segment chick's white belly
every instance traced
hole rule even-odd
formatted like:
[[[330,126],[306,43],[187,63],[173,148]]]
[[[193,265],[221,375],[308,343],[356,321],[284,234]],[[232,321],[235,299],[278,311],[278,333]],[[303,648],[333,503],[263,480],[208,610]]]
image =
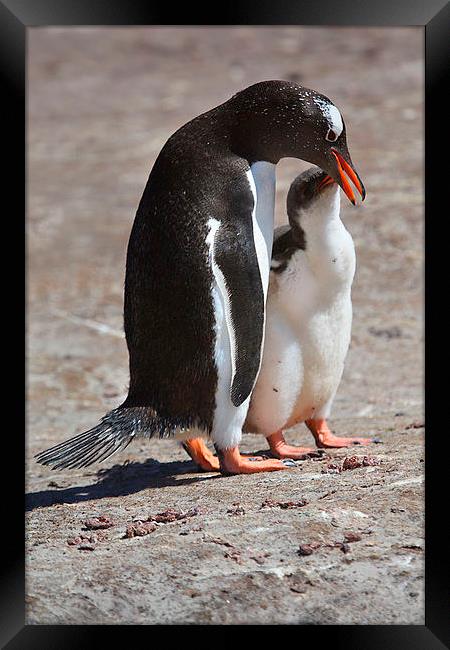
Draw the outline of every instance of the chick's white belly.
[[[251,400],[245,430],[267,435],[313,417],[327,417],[329,408],[340,382],[350,339],[352,313],[350,292],[340,292],[328,299],[321,294],[319,286],[312,282],[309,288],[309,296],[297,305],[290,292],[270,291],[267,306],[267,323],[262,366]]]
[[[246,431],[268,435],[279,429],[290,416],[293,410],[303,382],[303,371],[302,352],[299,340],[286,318],[270,305],[268,300],[265,339],[263,357],[260,372],[251,399],[245,427]]]
[[[346,300],[322,312],[315,313],[299,332],[299,338],[302,351],[303,369],[303,383],[290,419],[286,422],[285,426],[291,426],[297,422],[314,417],[328,417],[331,404],[340,382],[350,339],[351,319],[351,300]]]

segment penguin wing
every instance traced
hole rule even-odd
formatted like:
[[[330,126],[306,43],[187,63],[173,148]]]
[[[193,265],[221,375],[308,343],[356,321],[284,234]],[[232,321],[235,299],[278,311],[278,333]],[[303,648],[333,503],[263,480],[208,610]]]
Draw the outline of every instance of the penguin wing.
[[[289,224],[276,228],[274,235],[274,239],[272,251],[271,270],[276,273],[281,273],[286,269],[289,261],[293,254],[300,249],[305,249],[305,244],[303,234],[300,230],[294,230]]]
[[[239,407],[247,398],[253,389],[260,366],[265,317],[265,298],[254,238],[252,218],[252,206],[245,205],[246,210],[240,209],[238,215],[235,210],[232,218],[221,222],[215,221],[216,227],[212,247],[212,262],[215,279],[221,292],[225,308],[225,317],[229,336],[232,361],[232,377],[230,389],[230,395],[233,405]]]
[[[292,236],[292,228],[288,225],[284,225],[276,228],[274,232],[273,246],[272,251],[272,260],[277,259],[281,255],[288,249],[294,247],[294,244]]]

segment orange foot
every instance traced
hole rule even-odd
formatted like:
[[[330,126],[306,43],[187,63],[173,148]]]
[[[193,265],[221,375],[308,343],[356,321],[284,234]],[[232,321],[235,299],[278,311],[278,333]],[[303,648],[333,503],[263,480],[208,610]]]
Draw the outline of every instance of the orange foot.
[[[219,459],[213,455],[202,438],[196,438],[192,439],[188,439],[181,444],[185,450],[198,466],[205,471],[219,471],[220,469]]]
[[[271,459],[267,460],[260,457],[246,457],[241,455],[238,446],[230,449],[221,450],[216,447],[220,463],[220,470],[223,475],[246,474],[265,472],[272,471],[285,470],[296,465],[293,460],[279,460]]]
[[[367,445],[376,441],[369,438],[347,438],[335,436],[330,430],[325,419],[312,419],[304,421],[315,438],[316,442],[318,448],[341,448],[356,445]]]
[[[277,431],[277,432],[267,437],[271,452],[278,459],[289,459],[303,460],[318,455],[317,450],[310,448],[298,447],[287,444],[281,431]]]

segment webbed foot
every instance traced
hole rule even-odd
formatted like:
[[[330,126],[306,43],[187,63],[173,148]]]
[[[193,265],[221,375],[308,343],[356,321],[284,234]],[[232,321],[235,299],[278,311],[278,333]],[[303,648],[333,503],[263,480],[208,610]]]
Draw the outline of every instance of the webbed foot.
[[[220,470],[223,475],[246,474],[285,470],[296,465],[292,459],[277,460],[279,459],[264,459],[260,457],[250,457],[241,455],[238,447],[221,450],[216,447],[220,463]]]
[[[267,437],[271,452],[277,459],[286,459],[305,460],[312,457],[316,457],[321,454],[315,449],[290,445],[286,442],[281,430]]]
[[[325,419],[311,419],[304,422],[306,424],[316,440],[316,444],[318,448],[343,448],[358,445],[367,445],[378,441],[375,439],[354,437],[339,437],[334,435],[329,428]]]
[[[210,472],[213,471],[220,471],[220,466],[219,459],[211,452],[202,438],[195,438],[186,440],[181,444],[185,450],[192,459],[202,470]]]

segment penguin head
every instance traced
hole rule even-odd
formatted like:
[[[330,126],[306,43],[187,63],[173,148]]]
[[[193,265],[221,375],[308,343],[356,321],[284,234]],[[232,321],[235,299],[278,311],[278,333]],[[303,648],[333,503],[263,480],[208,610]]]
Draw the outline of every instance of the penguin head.
[[[354,167],[347,146],[345,124],[340,112],[329,98],[313,90],[292,82],[280,81],[264,81],[244,89],[229,100],[238,134],[235,140],[244,155],[252,162],[260,160],[276,163],[283,157],[294,157],[304,160],[321,168],[339,184],[351,202],[356,203],[355,197],[349,181],[353,183],[364,201],[366,193],[362,182]]]
[[[331,176],[322,170],[316,167],[312,167],[297,176],[291,184],[287,197],[287,211],[290,223],[293,227],[297,225],[301,218],[305,214],[310,213],[315,215],[320,212],[326,215],[339,209],[340,205],[339,187]]]

